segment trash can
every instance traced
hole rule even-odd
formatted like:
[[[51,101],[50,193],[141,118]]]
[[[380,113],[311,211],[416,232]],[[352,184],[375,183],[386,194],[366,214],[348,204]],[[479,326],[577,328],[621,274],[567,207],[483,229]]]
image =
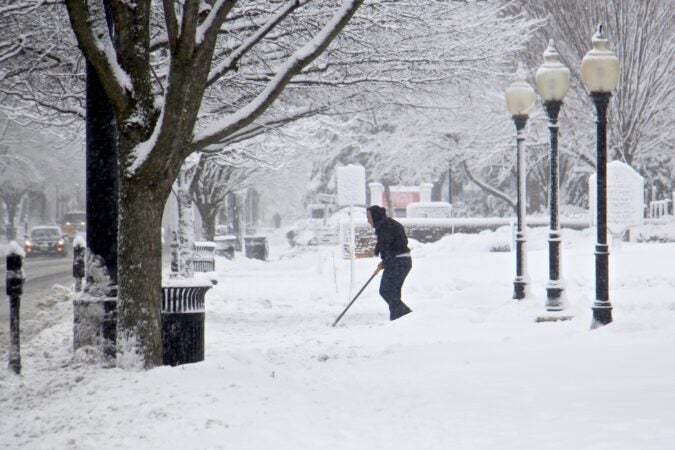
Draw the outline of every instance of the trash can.
[[[224,236],[215,236],[214,240],[216,244],[216,255],[224,256],[228,259],[234,259],[237,237],[229,234]]]
[[[245,251],[245,257],[266,261],[268,257],[268,246],[266,237],[262,236],[248,236],[244,237]]]
[[[214,257],[217,246],[215,242],[195,242],[195,249],[193,263],[194,272],[210,272],[215,271],[215,261]]]
[[[204,306],[206,293],[211,287],[211,283],[194,280],[164,280],[162,290],[161,316],[162,322],[163,344],[163,364],[172,366],[203,361],[205,351],[205,336],[204,332],[205,314]]]

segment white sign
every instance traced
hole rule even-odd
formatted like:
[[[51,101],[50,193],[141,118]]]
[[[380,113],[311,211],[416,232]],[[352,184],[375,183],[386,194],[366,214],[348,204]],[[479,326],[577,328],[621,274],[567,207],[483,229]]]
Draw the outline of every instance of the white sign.
[[[607,165],[607,222],[608,228],[612,234],[617,235],[621,234],[630,226],[643,224],[644,216],[644,203],[643,199],[644,179],[632,168],[628,165],[619,161],[613,161]],[[595,226],[596,216],[596,174],[589,176],[589,198],[591,218],[591,224]]]
[[[357,205],[366,205],[366,186],[365,167],[356,165],[349,165],[337,168],[337,197],[338,205],[342,206]]]
[[[406,218],[450,218],[452,206],[446,202],[416,202],[412,203],[409,203],[406,208]]]

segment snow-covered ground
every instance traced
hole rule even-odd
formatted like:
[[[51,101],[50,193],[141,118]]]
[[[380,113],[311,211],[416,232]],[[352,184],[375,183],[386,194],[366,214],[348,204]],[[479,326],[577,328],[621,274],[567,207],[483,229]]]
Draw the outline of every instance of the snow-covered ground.
[[[18,377],[0,369],[0,448],[53,449],[290,449],[672,449],[675,443],[675,274],[673,263],[675,244],[624,244],[610,255],[610,298],[614,306],[614,324],[593,331],[589,329],[594,291],[593,232],[565,232],[562,268],[572,321],[536,324],[535,318],[543,313],[548,272],[545,229],[530,232],[529,272],[531,279],[530,297],[522,302],[512,300],[515,254],[488,252],[493,243],[510,241],[508,230],[471,236],[454,235],[433,244],[414,244],[413,269],[404,287],[404,299],[415,313],[389,323],[385,303],[378,297],[376,279],[335,328],[330,325],[348,302],[349,262],[340,259],[338,249],[316,249],[305,252],[289,251],[281,234],[272,238],[271,261],[217,259],[218,285],[207,294],[206,360],[202,363],[137,372],[102,368],[88,363],[84,353],[72,354],[72,307],[61,289],[45,302],[45,312],[26,327],[36,330],[32,339],[23,342],[23,375]],[[355,292],[375,268],[376,259],[357,260]],[[6,343],[2,344],[0,356],[7,362]]]

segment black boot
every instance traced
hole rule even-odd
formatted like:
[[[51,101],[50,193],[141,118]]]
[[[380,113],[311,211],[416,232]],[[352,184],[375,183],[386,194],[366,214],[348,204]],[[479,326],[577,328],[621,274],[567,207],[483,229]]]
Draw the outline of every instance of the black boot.
[[[402,302],[401,302],[394,307],[390,309],[390,321],[396,320],[397,319],[413,311],[406,305]]]

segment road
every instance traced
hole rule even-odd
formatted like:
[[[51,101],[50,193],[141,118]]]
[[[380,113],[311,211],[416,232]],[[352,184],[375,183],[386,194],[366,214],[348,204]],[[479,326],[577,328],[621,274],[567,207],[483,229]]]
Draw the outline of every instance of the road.
[[[24,260],[24,273],[26,280],[24,287],[24,293],[21,299],[20,315],[22,320],[30,318],[34,315],[36,306],[41,300],[48,296],[55,284],[71,287],[74,282],[72,275],[72,256],[66,257],[32,257]],[[0,335],[9,328],[9,302],[5,292],[6,278],[5,263],[4,259],[0,265],[0,299]]]

